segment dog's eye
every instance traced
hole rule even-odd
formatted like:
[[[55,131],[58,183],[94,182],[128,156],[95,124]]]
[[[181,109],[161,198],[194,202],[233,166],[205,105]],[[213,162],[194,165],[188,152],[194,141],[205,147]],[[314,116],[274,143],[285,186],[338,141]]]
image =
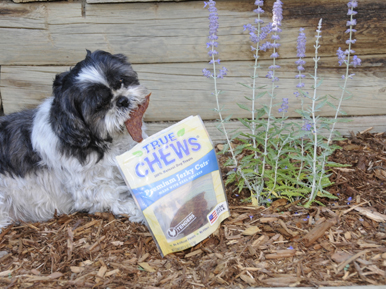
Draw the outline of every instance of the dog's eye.
[[[120,78],[117,84],[117,87],[118,89],[125,85],[124,79],[122,78]]]
[[[90,93],[92,93],[92,99],[94,99],[95,103],[96,109],[101,109],[109,105],[112,98],[112,95],[108,89],[104,87],[99,90],[94,90]]]

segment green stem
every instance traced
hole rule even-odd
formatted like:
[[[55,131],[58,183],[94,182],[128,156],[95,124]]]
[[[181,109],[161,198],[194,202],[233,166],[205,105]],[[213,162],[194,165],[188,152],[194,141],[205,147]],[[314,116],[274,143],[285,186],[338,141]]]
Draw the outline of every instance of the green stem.
[[[314,151],[313,150],[312,173],[312,177],[311,194],[309,200],[304,207],[309,207],[314,199],[317,189],[316,191],[317,165],[317,153],[318,143],[317,126],[315,112],[315,107],[317,99],[317,82],[318,78],[317,76],[318,62],[320,58],[318,55],[318,48],[320,47],[319,42],[319,38],[321,29],[322,19],[320,19],[317,32],[318,30],[317,38],[315,46],[315,55],[314,60],[315,64],[314,71],[314,83],[312,103],[311,114],[312,114],[313,126],[314,141],[313,145]]]
[[[341,94],[336,111],[334,118],[334,121],[330,130],[329,135],[327,142],[327,145],[330,145],[332,141],[332,136],[334,132],[336,121],[338,117],[345,93],[345,90],[347,85],[349,73],[350,60],[351,48],[352,42],[351,44],[352,36],[352,25],[350,25],[349,45],[348,50],[347,61],[345,61],[346,67],[346,69],[344,83]],[[321,185],[322,179],[325,173],[325,166],[327,155],[327,151],[324,151],[323,154],[322,169],[322,173],[319,179],[319,187],[321,187]],[[350,21],[354,20],[353,19],[353,15],[350,16]]]
[[[219,115],[222,128],[228,144],[232,157],[235,166],[237,170],[240,174],[244,180],[247,186],[251,193],[252,195],[253,190],[244,174],[238,164],[231,142],[227,133],[221,111],[219,101],[219,92],[217,88],[217,82],[216,67],[215,63],[214,54],[212,53],[213,74],[212,78],[213,78],[214,82],[215,98],[216,96],[217,111]],[[212,52],[214,51],[214,47],[212,45]]]

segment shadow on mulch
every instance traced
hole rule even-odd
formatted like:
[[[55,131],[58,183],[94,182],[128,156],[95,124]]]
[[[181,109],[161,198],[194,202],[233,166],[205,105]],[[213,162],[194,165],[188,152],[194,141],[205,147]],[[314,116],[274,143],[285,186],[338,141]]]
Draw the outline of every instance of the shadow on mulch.
[[[126,218],[117,219],[109,213],[90,215],[81,213],[59,216],[45,223],[24,224],[6,228],[0,235],[0,288],[188,288],[236,288],[278,286],[326,286],[379,285],[386,284],[386,135],[364,132],[339,143],[342,148],[332,156],[334,162],[352,165],[344,168],[334,168],[331,178],[334,184],[329,190],[338,200],[322,200],[326,207],[316,206],[306,209],[294,203],[290,204],[278,199],[268,208],[253,208],[244,203],[232,191],[227,192],[232,216],[226,220],[217,232],[193,248],[161,258],[150,234],[144,225],[132,223]]]

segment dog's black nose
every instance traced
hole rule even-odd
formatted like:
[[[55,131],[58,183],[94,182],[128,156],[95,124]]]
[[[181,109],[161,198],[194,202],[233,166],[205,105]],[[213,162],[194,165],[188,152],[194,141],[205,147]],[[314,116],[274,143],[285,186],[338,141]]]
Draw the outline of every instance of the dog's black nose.
[[[129,105],[130,103],[128,98],[123,96],[120,96],[117,100],[116,102],[118,107],[127,107],[125,108],[129,107]]]

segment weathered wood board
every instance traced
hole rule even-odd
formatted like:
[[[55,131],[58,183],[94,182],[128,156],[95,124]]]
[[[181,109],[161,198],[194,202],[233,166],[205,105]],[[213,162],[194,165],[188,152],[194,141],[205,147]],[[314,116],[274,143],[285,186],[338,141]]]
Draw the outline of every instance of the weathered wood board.
[[[82,9],[82,2],[48,2],[17,4],[4,0],[0,5],[1,16],[0,21],[0,65],[72,65],[84,55],[85,49],[100,49],[128,54],[133,63],[179,63],[204,61],[208,59],[206,45],[208,30],[208,11],[204,9],[202,1],[134,3],[121,3],[100,5],[88,4]],[[285,3],[281,40],[280,54],[282,58],[296,58],[296,41],[299,28],[304,27],[309,40],[307,46],[307,55],[312,57],[315,29],[320,17],[324,17],[322,45],[319,56],[334,56],[339,45],[343,47],[347,38],[345,23],[348,19],[346,1],[340,0],[317,0],[308,2],[304,6],[304,1],[292,0]],[[243,24],[253,23],[256,15],[252,12],[255,7],[252,0],[222,0],[217,3],[220,18],[219,41],[220,59],[238,61],[251,59],[249,35],[243,31]],[[382,0],[362,0],[358,10],[357,41],[355,49],[359,55],[386,54],[386,37],[378,37],[386,30],[386,25],[381,12],[386,10],[386,2]],[[268,0],[264,7],[267,12],[263,18],[266,22],[270,21],[273,0]],[[268,53],[263,58],[269,58]]]
[[[137,2],[168,2],[172,1],[176,2],[187,1],[193,1],[191,0],[86,0],[87,3],[92,4],[104,4],[108,3],[108,4],[112,3],[116,3]],[[29,1],[31,0],[26,0]]]
[[[351,118],[352,121],[348,123],[337,123],[335,127],[343,136],[349,136],[351,132],[358,133],[356,132],[361,132],[367,129],[372,128],[370,132],[377,132],[379,133],[386,132],[386,116],[368,116],[364,117],[355,117]],[[224,134],[218,130],[219,122],[211,121],[205,121],[205,125],[212,140],[215,144],[220,143],[226,142]],[[164,123],[147,123],[147,134],[151,135],[160,131],[174,124],[170,122],[166,122]],[[239,121],[233,121],[225,124],[228,133],[233,132],[240,131],[250,133]],[[328,137],[328,132],[327,134],[324,130],[321,134]]]
[[[123,0],[91,0],[75,2],[44,2],[16,4],[9,0],[0,2],[0,60],[1,70],[0,87],[5,113],[10,113],[21,109],[34,107],[45,97],[50,96],[53,77],[84,58],[85,50],[103,49],[115,53],[123,53],[128,55],[143,84],[153,91],[151,103],[146,117],[146,121],[176,121],[192,114],[200,114],[204,120],[212,120],[218,117],[214,111],[215,101],[211,94],[213,87],[211,80],[202,77],[202,68],[209,68],[206,45],[208,32],[208,11],[204,9],[202,1],[173,2],[169,1],[134,3],[143,1]],[[295,109],[300,108],[300,101],[293,96],[296,82],[295,78],[296,42],[299,28],[304,27],[308,38],[306,74],[312,73],[312,60],[315,29],[319,18],[323,18],[321,57],[319,74],[325,79],[318,94],[340,96],[339,84],[343,69],[337,65],[336,51],[338,47],[346,48],[347,0],[316,0],[306,2],[302,0],[289,0],[284,3],[282,32],[280,43],[278,64],[282,66],[278,73],[280,80],[275,101],[278,105],[283,97],[290,98],[289,117],[296,117]],[[350,82],[348,90],[353,93],[353,98],[344,103],[343,108],[350,115],[359,116],[384,115],[386,104],[386,38],[381,36],[386,32],[386,22],[382,21],[386,7],[386,0],[361,0],[358,8],[356,42],[354,48],[363,62],[361,67],[354,70],[355,76]],[[256,15],[252,12],[255,7],[253,0],[220,0],[217,4],[220,19],[219,38],[220,63],[229,69],[228,77],[219,81],[219,89],[224,91],[220,101],[226,115],[230,114],[234,117],[248,117],[250,113],[239,108],[236,103],[249,104],[244,96],[250,96],[250,91],[237,83],[249,84],[253,58],[248,34],[243,31],[243,25],[254,21]],[[271,84],[264,77],[270,64],[269,52],[261,54],[259,86]],[[270,21],[273,0],[266,0],[264,7],[266,13],[263,18],[266,22]],[[326,105],[320,114],[329,117],[335,113]],[[267,104],[268,100],[267,95],[258,101],[259,105]],[[306,83],[310,93],[312,81],[309,77]],[[95,4],[103,1],[109,4]],[[274,110],[277,116],[277,105]]]
[[[137,2],[166,2],[171,1],[175,2],[186,1],[193,1],[191,0],[86,0],[87,3],[94,4],[100,4],[119,3],[123,3],[130,2],[128,3]],[[43,2],[58,1],[62,1],[60,0],[11,0],[15,3],[19,3],[36,2]]]
[[[218,118],[218,114],[212,110],[216,107],[215,98],[210,94],[213,90],[213,81],[201,75],[202,68],[209,67],[207,63],[177,63],[173,64],[136,64],[132,66],[138,73],[141,83],[149,88],[153,93],[146,120],[151,121],[159,121],[178,120],[193,114],[200,114],[203,119],[210,120]],[[9,113],[23,109],[34,107],[44,98],[51,94],[51,87],[55,74],[66,71],[69,67],[43,67],[3,66],[1,72],[1,81],[0,88],[2,92],[5,113]],[[385,114],[386,100],[386,71],[376,67],[362,67],[354,70],[355,74],[354,79],[349,81],[348,91],[353,94],[353,98],[343,103],[343,109],[349,115],[378,115]],[[241,103],[249,106],[250,102],[244,96],[251,97],[251,91],[239,83],[250,85],[252,80],[249,76],[253,62],[245,61],[223,63],[229,70],[228,75],[223,79],[218,80],[218,88],[224,92],[220,95],[220,103],[224,110],[226,115],[232,114],[233,118],[240,117],[249,117],[250,113],[239,108],[236,103]],[[290,108],[287,114],[291,117],[300,116],[294,111],[302,106],[300,102],[292,93],[296,90],[295,69],[294,60],[287,59],[278,63],[282,66],[278,73],[279,79],[275,103],[280,105],[282,98],[289,98]],[[326,68],[321,65],[319,72],[323,82],[318,91],[318,95],[332,95],[338,98],[342,92],[339,87],[342,83],[340,76],[344,71]],[[264,77],[270,63],[262,60],[259,73],[262,77],[257,80],[258,86],[267,86],[263,91],[270,90],[271,82]],[[331,116],[335,113],[327,104],[320,113],[324,116]],[[306,81],[306,91],[312,94],[313,79],[309,77]],[[268,93],[262,98],[256,101],[259,105],[268,103]],[[306,72],[312,73],[312,62],[308,61]],[[273,110],[278,117],[277,107]],[[330,102],[337,103],[332,98]]]

